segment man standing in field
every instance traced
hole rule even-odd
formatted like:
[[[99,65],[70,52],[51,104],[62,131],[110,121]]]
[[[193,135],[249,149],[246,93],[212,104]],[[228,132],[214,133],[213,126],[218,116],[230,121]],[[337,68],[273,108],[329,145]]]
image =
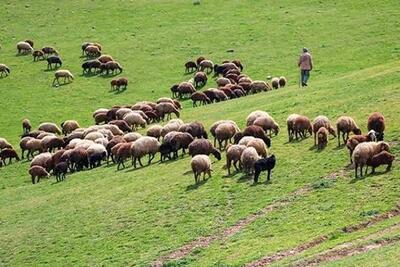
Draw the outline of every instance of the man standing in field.
[[[310,75],[310,71],[311,71],[313,67],[311,54],[309,53],[307,48],[303,48],[303,52],[299,59],[298,66],[300,67],[301,75],[301,85],[304,86],[302,87],[307,86],[307,82]]]

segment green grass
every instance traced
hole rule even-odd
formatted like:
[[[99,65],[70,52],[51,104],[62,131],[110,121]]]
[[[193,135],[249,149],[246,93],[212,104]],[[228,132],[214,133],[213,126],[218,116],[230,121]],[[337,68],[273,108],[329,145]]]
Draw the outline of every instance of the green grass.
[[[256,109],[266,110],[280,123],[282,131],[277,137],[273,137],[271,150],[279,159],[270,184],[251,185],[251,180],[242,179],[240,173],[226,178],[225,160],[213,163],[213,178],[198,187],[194,186],[188,157],[163,164],[156,163],[145,168],[116,171],[116,165],[70,175],[62,184],[50,179],[33,186],[27,173],[29,163],[23,162],[0,168],[0,265],[10,266],[31,265],[148,265],[156,259],[200,236],[216,233],[254,212],[304,186],[311,185],[311,192],[295,199],[287,206],[261,217],[225,242],[216,242],[171,265],[209,266],[214,265],[240,266],[283,249],[291,248],[321,235],[335,233],[342,227],[364,221],[374,214],[390,210],[400,198],[398,161],[391,172],[368,177],[359,181],[353,181],[353,171],[348,168],[348,151],[338,147],[335,139],[321,153],[312,149],[312,139],[287,144],[285,121],[290,113],[301,113],[312,118],[323,113],[333,121],[342,114],[353,116],[365,133],[367,117],[372,111],[380,111],[385,115],[387,123],[386,139],[393,144],[392,151],[400,158],[400,132],[399,113],[400,89],[398,1],[243,1],[204,1],[197,7],[189,1],[71,1],[59,3],[39,0],[29,5],[22,1],[6,1],[0,11],[4,27],[0,33],[0,63],[5,63],[13,70],[10,76],[0,80],[1,99],[0,134],[18,147],[21,118],[28,117],[35,126],[44,121],[62,122],[67,119],[77,119],[84,127],[93,124],[91,114],[95,109],[120,104],[128,104],[170,95],[169,87],[174,83],[190,79],[184,74],[184,61],[204,55],[216,62],[239,57],[245,65],[245,72],[255,79],[264,79],[269,75],[286,75],[290,85],[285,89],[192,109],[190,101],[185,101],[181,116],[186,121],[200,120],[208,127],[218,119],[233,119],[243,128],[247,114]],[[130,83],[127,91],[117,95],[109,91],[110,78],[81,76],[81,42],[94,39],[102,44],[105,52],[118,60],[125,69],[122,75],[129,78]],[[31,56],[16,56],[15,43],[26,38],[34,39],[36,48],[51,44],[60,51],[64,64],[77,77],[73,83],[57,88],[52,87],[53,72],[47,72],[45,62],[33,62]],[[331,263],[335,265],[395,265],[399,246],[391,246]],[[388,227],[390,223],[383,223],[359,233],[337,235],[315,248],[276,264],[288,264],[316,254],[329,248]],[[296,60],[302,46],[310,47],[316,62],[308,90],[298,90]],[[344,174],[333,180],[327,177],[344,170]],[[207,87],[216,87],[211,79]],[[232,47],[235,53],[226,53]]]

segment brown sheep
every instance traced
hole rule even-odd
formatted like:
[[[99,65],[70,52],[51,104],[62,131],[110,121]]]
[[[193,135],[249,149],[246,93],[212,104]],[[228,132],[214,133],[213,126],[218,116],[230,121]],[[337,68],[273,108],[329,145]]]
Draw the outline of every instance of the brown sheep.
[[[306,116],[298,115],[299,116],[295,116],[293,122],[293,130],[296,140],[298,140],[298,136],[300,136],[300,138],[306,138],[307,134],[307,131],[311,136],[313,132],[313,130],[311,122]]]
[[[229,84],[232,82],[229,79],[224,77],[219,77],[221,78],[218,78],[216,82],[219,88],[220,87],[224,87],[224,86]]]
[[[316,134],[317,136],[318,149],[321,150],[327,145],[328,141],[328,134],[329,134],[328,130],[324,127],[319,128],[319,129]]]
[[[207,79],[207,74],[204,72],[201,71],[197,72],[194,76],[194,81],[195,87],[200,87],[204,86],[207,82],[208,78]]]
[[[264,92],[271,90],[271,86],[266,82],[264,81],[253,81],[251,84],[251,93],[256,94],[254,93],[259,93],[263,91],[266,91]]]
[[[372,157],[378,154],[383,151],[389,151],[389,145],[386,143],[382,141],[378,142],[367,142],[357,145],[353,152],[352,158],[355,166],[355,177],[357,180],[358,176],[358,169],[360,169],[360,175],[362,178],[363,174],[363,168]],[[366,169],[367,174],[367,170],[368,166]]]
[[[208,156],[206,155],[197,155],[191,159],[191,167],[194,174],[195,182],[196,184],[199,183],[201,174],[203,173],[203,180],[205,180],[205,174],[207,173],[209,178],[211,178],[211,170],[212,172],[211,166],[211,162]]]
[[[192,83],[186,82],[181,82],[177,87],[177,93],[179,98],[187,97],[194,93],[196,90]]]
[[[88,45],[85,49],[85,53],[87,57],[93,57],[91,58],[98,57],[102,54],[101,53],[100,49],[96,46],[92,45]]]
[[[338,141],[338,146],[340,146],[340,133],[342,133],[342,138],[344,143],[346,143],[349,138],[349,133],[352,132],[356,135],[361,135],[361,131],[354,120],[351,117],[347,116],[342,116],[337,119],[336,125]]]
[[[283,76],[282,75],[279,79],[279,85],[281,88],[285,87],[285,86],[287,83],[287,79]]]
[[[57,70],[54,74],[55,77],[52,84],[54,85],[57,80],[57,84],[60,85],[59,79],[62,78],[64,78],[64,83],[65,85],[68,79],[68,83],[73,81],[74,79],[74,77],[72,73],[68,70]]]
[[[160,116],[163,121],[164,121],[165,115],[167,115],[167,119],[169,119],[171,118],[171,114],[174,113],[178,119],[180,116],[180,114],[178,110],[173,104],[165,102],[163,102],[156,105],[155,109]]]
[[[29,43],[25,42],[18,42],[17,45],[18,54],[27,54],[33,52],[33,48],[32,47]]]
[[[79,128],[80,128],[80,126],[78,122],[74,120],[67,120],[61,123],[62,133],[65,135],[72,133],[75,130]]]
[[[114,61],[110,61],[106,63],[102,63],[100,66],[100,70],[99,73],[102,74],[105,72],[107,76],[108,74],[109,76],[110,70],[113,75],[115,71],[119,71],[119,73],[122,73],[123,69],[121,65],[118,62]]]
[[[225,101],[229,99],[227,95],[226,96],[225,92],[219,89],[212,89],[215,95],[217,103],[218,102]]]
[[[375,172],[375,168],[379,167],[381,165],[387,165],[386,171],[390,171],[392,164],[395,158],[395,156],[386,151],[383,151],[376,155],[375,155],[370,159],[368,159],[366,163],[367,167],[370,166],[372,167],[372,171],[371,174],[374,174]]]
[[[193,102],[192,106],[195,107],[197,107],[197,102],[200,102],[200,106],[202,103],[203,105],[210,104],[211,102],[211,101],[207,96],[205,93],[201,92],[196,92],[192,94],[191,97],[190,97]]]
[[[232,60],[231,62],[236,65],[236,67],[240,69],[240,71],[243,71],[243,66],[240,60]]]
[[[49,46],[45,47],[44,47],[41,49],[45,56],[46,54],[46,56],[54,54],[55,55],[59,55],[58,51],[55,48],[51,47],[47,47]]]
[[[107,123],[108,120],[107,113],[103,112],[104,113],[100,113],[96,114],[95,118],[94,116],[95,122],[95,124],[98,125],[101,123]]]
[[[383,141],[384,137],[385,125],[385,121],[384,117],[381,113],[377,112],[375,112],[370,115],[368,119],[368,123],[367,125],[368,131],[373,130],[376,132],[376,136],[378,141]]]
[[[32,40],[28,39],[27,38],[24,42],[28,43],[33,49],[34,46],[34,42]]]
[[[215,134],[216,140],[217,140],[219,145],[219,149],[222,150],[226,148],[228,144],[228,140],[230,143],[232,138],[237,132],[239,130],[232,124],[228,122],[226,122],[218,125],[215,130]],[[221,144],[224,143],[224,145]]]
[[[28,118],[27,120],[26,118],[22,120],[22,125],[23,133],[28,133],[30,132],[32,127],[30,122]]]
[[[185,73],[188,73],[196,71],[198,68],[196,62],[192,61],[189,61],[185,63]]]
[[[248,126],[241,132],[236,133],[234,137],[234,143],[237,144],[238,144],[241,138],[245,136],[251,136],[262,139],[267,146],[268,147],[272,146],[271,145],[271,140],[260,126],[255,125],[251,125],[249,126]]]
[[[349,150],[350,158],[350,162],[353,163],[352,159],[352,155],[354,150],[358,144],[366,142],[376,141],[376,134],[374,130],[370,130],[367,135],[356,135],[352,136],[347,140],[346,145],[346,146]]]
[[[114,61],[115,60],[111,57],[113,56],[107,55],[102,55],[96,59],[101,63],[105,63],[104,64],[108,62]]]
[[[247,147],[244,145],[238,145],[234,144],[236,145],[228,145],[226,152],[226,154],[227,164],[226,164],[228,171],[228,175],[232,174],[231,173],[230,170],[232,163],[236,171],[240,171],[238,170],[241,169],[241,165],[240,161],[241,155],[243,152]],[[237,164],[239,161],[239,169],[237,165]]]
[[[272,134],[272,130],[276,136],[279,132],[279,126],[272,117],[268,115],[269,116],[261,116],[256,119],[253,124],[258,126],[262,127],[265,132],[268,133],[269,130],[269,135],[271,138]]]
[[[272,77],[271,84],[273,89],[278,89],[279,87],[279,79],[278,77],[274,77],[273,79]]]
[[[178,131],[181,132],[186,132],[190,134],[195,138],[203,138],[207,139],[208,137],[208,135],[205,129],[203,124],[200,122],[195,121],[188,124],[184,124],[179,127]]]
[[[69,160],[70,158],[70,162],[71,170],[80,171],[84,168],[84,167],[89,168],[88,156],[89,156],[87,151],[86,150],[86,149],[80,147],[73,149],[73,150],[70,155]]]
[[[32,184],[39,183],[41,178],[48,177],[51,175],[42,167],[40,166],[33,166],[29,169],[29,173],[31,176]],[[36,180],[37,177],[37,182]]]
[[[213,69],[214,63],[210,60],[204,60],[202,61],[198,64],[201,71],[207,71],[207,73],[209,73],[213,71]]]
[[[123,120],[111,120],[113,121],[108,122],[108,124],[115,125],[122,131],[125,132],[132,132],[132,129],[131,128],[127,122]]]
[[[319,128],[324,127],[328,130],[330,134],[334,136],[336,139],[336,134],[334,129],[331,125],[330,121],[329,120],[326,116],[320,115],[315,118],[312,125],[314,136],[314,146],[318,145],[317,144],[316,141],[317,137],[317,133],[319,129]]]
[[[233,99],[237,97],[236,96],[232,90],[230,88],[226,87],[222,87],[218,89],[221,90],[229,99]]]
[[[191,155],[193,157],[197,155],[202,154],[207,155],[212,154],[219,160],[221,160],[221,155],[220,151],[215,148],[214,147],[209,140],[205,139],[195,139],[189,146],[189,155]]]
[[[40,124],[38,128],[39,131],[43,131],[49,133],[61,134],[61,130],[60,129],[56,124],[48,122],[46,122],[41,124]]]
[[[0,160],[4,163],[2,164],[6,165],[6,159],[9,159],[8,164],[10,164],[14,158],[18,161],[20,160],[20,159],[17,153],[14,149],[6,148],[7,149],[3,149],[0,153]]]
[[[158,140],[160,139],[162,130],[164,128],[160,125],[154,125],[150,127],[147,130],[147,131],[146,135],[149,136],[156,138]]]
[[[200,63],[205,60],[206,60],[206,58],[202,56],[198,57],[196,60],[196,64],[199,65],[200,65]]]
[[[44,60],[44,55],[43,51],[39,50],[35,50],[35,52],[34,50],[32,54],[33,56],[33,61],[35,61],[40,60],[38,59]]]

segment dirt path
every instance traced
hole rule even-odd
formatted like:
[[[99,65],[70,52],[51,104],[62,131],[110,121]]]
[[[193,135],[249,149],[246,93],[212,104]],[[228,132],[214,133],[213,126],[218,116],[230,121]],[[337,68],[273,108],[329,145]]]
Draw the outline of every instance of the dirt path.
[[[221,241],[225,240],[234,235],[240,231],[245,227],[257,219],[261,217],[270,212],[287,205],[293,201],[293,197],[303,196],[311,191],[311,187],[307,185],[293,192],[283,199],[276,201],[257,212],[251,214],[245,218],[240,220],[235,224],[225,229],[221,232],[213,235],[201,237],[175,250],[170,253],[160,257],[157,261],[153,262],[152,266],[156,267],[163,266],[163,263],[169,261],[174,260],[178,260],[185,257],[191,253],[194,249],[199,248],[204,248],[209,246],[212,242],[217,241]]]
[[[289,257],[299,254],[304,251],[308,249],[316,246],[322,243],[327,240],[331,234],[321,236],[314,239],[308,242],[301,244],[294,248],[286,250],[281,251],[271,255],[267,256],[255,261],[248,264],[245,266],[251,267],[266,266],[283,259]],[[396,205],[394,209],[379,215],[375,216],[369,220],[358,224],[345,227],[341,230],[345,233],[349,233],[361,230],[384,220],[400,215],[400,206]]]

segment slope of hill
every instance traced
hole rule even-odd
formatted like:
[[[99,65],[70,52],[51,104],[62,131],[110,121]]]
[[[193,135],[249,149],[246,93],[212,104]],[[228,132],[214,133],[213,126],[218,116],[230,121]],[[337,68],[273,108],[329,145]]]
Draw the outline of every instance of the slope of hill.
[[[35,126],[44,121],[60,122],[66,119],[77,119],[84,127],[92,124],[91,112],[97,108],[168,96],[171,84],[191,78],[183,74],[185,61],[203,55],[215,61],[238,58],[245,64],[245,72],[255,79],[265,79],[267,75],[286,75],[290,85],[284,89],[191,109],[191,101],[185,101],[181,116],[184,121],[200,120],[208,127],[218,119],[233,119],[243,128],[247,114],[256,109],[267,110],[281,126],[281,133],[272,139],[272,151],[279,159],[270,183],[253,184],[239,173],[228,177],[224,159],[213,162],[213,177],[199,186],[195,186],[187,157],[162,164],[158,162],[140,169],[129,168],[119,171],[112,165],[69,175],[64,183],[56,183],[52,178],[33,186],[27,173],[29,163],[24,161],[0,169],[0,265],[133,265],[146,266],[155,262],[186,266],[238,266],[248,264],[305,265],[315,262],[330,265],[393,265],[397,262],[399,213],[396,208],[400,194],[400,174],[397,160],[392,171],[355,180],[353,169],[349,166],[348,151],[332,139],[325,150],[319,152],[314,149],[312,138],[297,142],[287,143],[285,120],[290,113],[300,113],[312,118],[323,113],[333,121],[342,114],[352,115],[365,133],[367,116],[374,111],[383,112],[387,122],[386,140],[392,145],[392,153],[399,157],[400,47],[397,42],[399,2],[388,1],[204,1],[196,7],[189,1],[70,1],[56,4],[40,1],[30,4],[20,1],[7,2],[0,13],[7,26],[0,35],[0,62],[11,66],[11,76],[0,80],[1,95],[0,134],[17,146],[22,118],[29,117]],[[118,95],[109,91],[109,78],[80,76],[82,60],[80,46],[85,39],[102,42],[106,53],[113,55],[125,67],[122,75],[131,79],[128,90]],[[16,56],[15,43],[26,38],[34,39],[36,47],[52,45],[60,51],[65,67],[75,74],[76,80],[71,84],[57,88],[51,87],[53,75],[44,62],[33,62],[31,56]],[[298,90],[296,60],[302,46],[310,47],[316,66],[307,89]],[[323,254],[344,247],[355,253]],[[363,224],[349,232],[342,228]],[[211,79],[206,87],[215,87],[215,82]]]

